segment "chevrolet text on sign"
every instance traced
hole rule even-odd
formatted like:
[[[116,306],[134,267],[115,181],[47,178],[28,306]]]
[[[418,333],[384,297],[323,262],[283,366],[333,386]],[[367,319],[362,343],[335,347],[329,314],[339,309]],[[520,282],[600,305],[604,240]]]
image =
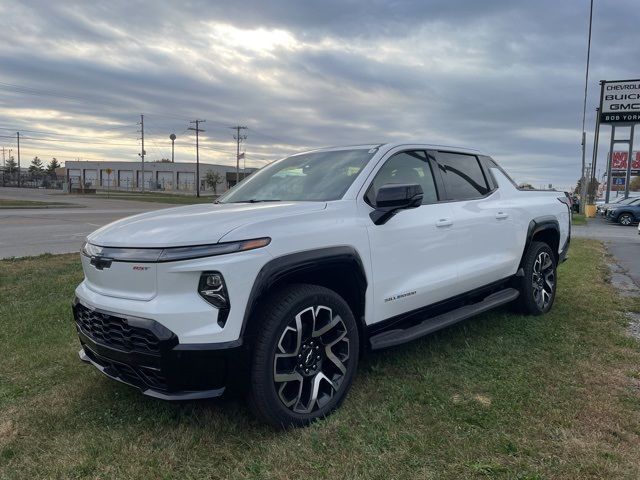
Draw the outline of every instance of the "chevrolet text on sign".
[[[603,82],[603,87],[601,103],[601,110],[600,121],[604,123],[614,123],[619,122],[640,123],[640,80],[628,80],[622,81]]]

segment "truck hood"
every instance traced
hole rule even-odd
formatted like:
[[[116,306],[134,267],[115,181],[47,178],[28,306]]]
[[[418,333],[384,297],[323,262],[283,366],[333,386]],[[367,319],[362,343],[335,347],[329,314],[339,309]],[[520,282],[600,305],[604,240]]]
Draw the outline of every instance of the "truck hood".
[[[327,204],[323,202],[264,202],[266,203],[202,204],[153,211],[122,219],[102,227],[87,236],[87,241],[100,246],[150,248],[197,245],[217,243],[224,236],[236,228],[259,221],[294,216],[325,209]]]

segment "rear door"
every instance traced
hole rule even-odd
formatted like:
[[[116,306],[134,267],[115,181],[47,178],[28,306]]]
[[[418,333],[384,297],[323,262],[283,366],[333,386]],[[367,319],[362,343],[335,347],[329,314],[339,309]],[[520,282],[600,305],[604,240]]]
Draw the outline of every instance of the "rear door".
[[[464,292],[490,284],[514,274],[518,262],[515,258],[519,243],[511,209],[501,196],[499,190],[481,164],[477,156],[458,152],[444,151],[434,152],[443,181],[447,199],[452,209],[453,216],[456,220],[453,229],[458,252],[457,256],[458,282],[460,289]]]
[[[375,323],[439,301],[454,295],[457,288],[457,276],[455,264],[457,251],[452,230],[454,223],[450,204],[439,200],[438,182],[434,179],[433,166],[424,151],[410,150],[393,153],[387,157],[374,175],[360,201],[369,237],[373,278],[374,305],[372,316]],[[376,226],[367,215],[372,211],[378,189],[383,185],[394,183],[416,183],[422,186],[424,194],[423,204],[416,208],[401,211],[384,224]]]

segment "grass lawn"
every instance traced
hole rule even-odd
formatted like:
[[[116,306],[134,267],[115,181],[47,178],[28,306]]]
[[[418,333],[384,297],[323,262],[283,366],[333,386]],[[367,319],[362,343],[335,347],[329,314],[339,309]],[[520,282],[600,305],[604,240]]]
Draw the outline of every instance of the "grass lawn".
[[[169,194],[152,193],[132,193],[110,192],[108,196],[110,199],[142,201],[149,202],[185,205],[189,204],[212,203],[214,199],[210,196],[202,196],[198,198],[194,194],[193,196]],[[102,192],[101,193],[89,196],[94,197],[103,198],[107,197],[106,193]]]
[[[0,209],[5,208],[49,208],[72,207],[79,207],[78,205],[74,205],[69,203],[59,202],[45,202],[24,200],[12,199],[0,199]]]
[[[583,214],[572,213],[572,224],[575,225],[584,225],[587,223],[585,215]]]
[[[640,311],[640,300],[617,297],[606,280],[603,247],[595,241],[574,239],[569,260],[559,268],[559,292],[552,312],[542,317],[523,317],[502,308],[400,348],[369,356],[362,361],[355,384],[343,407],[335,415],[306,429],[277,432],[255,422],[241,401],[231,400],[171,404],[141,396],[136,390],[105,378],[91,366],[80,363],[70,307],[74,287],[82,278],[77,255],[49,256],[0,262],[0,479],[45,478],[297,478],[452,479],[485,478],[533,479],[640,478],[640,342],[624,335],[624,310]]]

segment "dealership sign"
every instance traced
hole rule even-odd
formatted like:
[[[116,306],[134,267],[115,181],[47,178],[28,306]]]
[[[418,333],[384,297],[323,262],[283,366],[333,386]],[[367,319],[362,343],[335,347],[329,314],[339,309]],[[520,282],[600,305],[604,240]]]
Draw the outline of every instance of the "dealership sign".
[[[624,186],[625,184],[625,177],[615,177],[611,180],[613,181],[613,185],[618,186]]]
[[[621,173],[626,174],[628,162],[628,152],[624,151],[613,151],[611,158],[611,171],[613,175]],[[632,175],[640,175],[640,151],[636,151],[632,153],[631,172]]]
[[[606,81],[602,82],[601,100],[600,109],[600,121],[603,123],[640,123],[640,80],[625,80],[623,81]]]

